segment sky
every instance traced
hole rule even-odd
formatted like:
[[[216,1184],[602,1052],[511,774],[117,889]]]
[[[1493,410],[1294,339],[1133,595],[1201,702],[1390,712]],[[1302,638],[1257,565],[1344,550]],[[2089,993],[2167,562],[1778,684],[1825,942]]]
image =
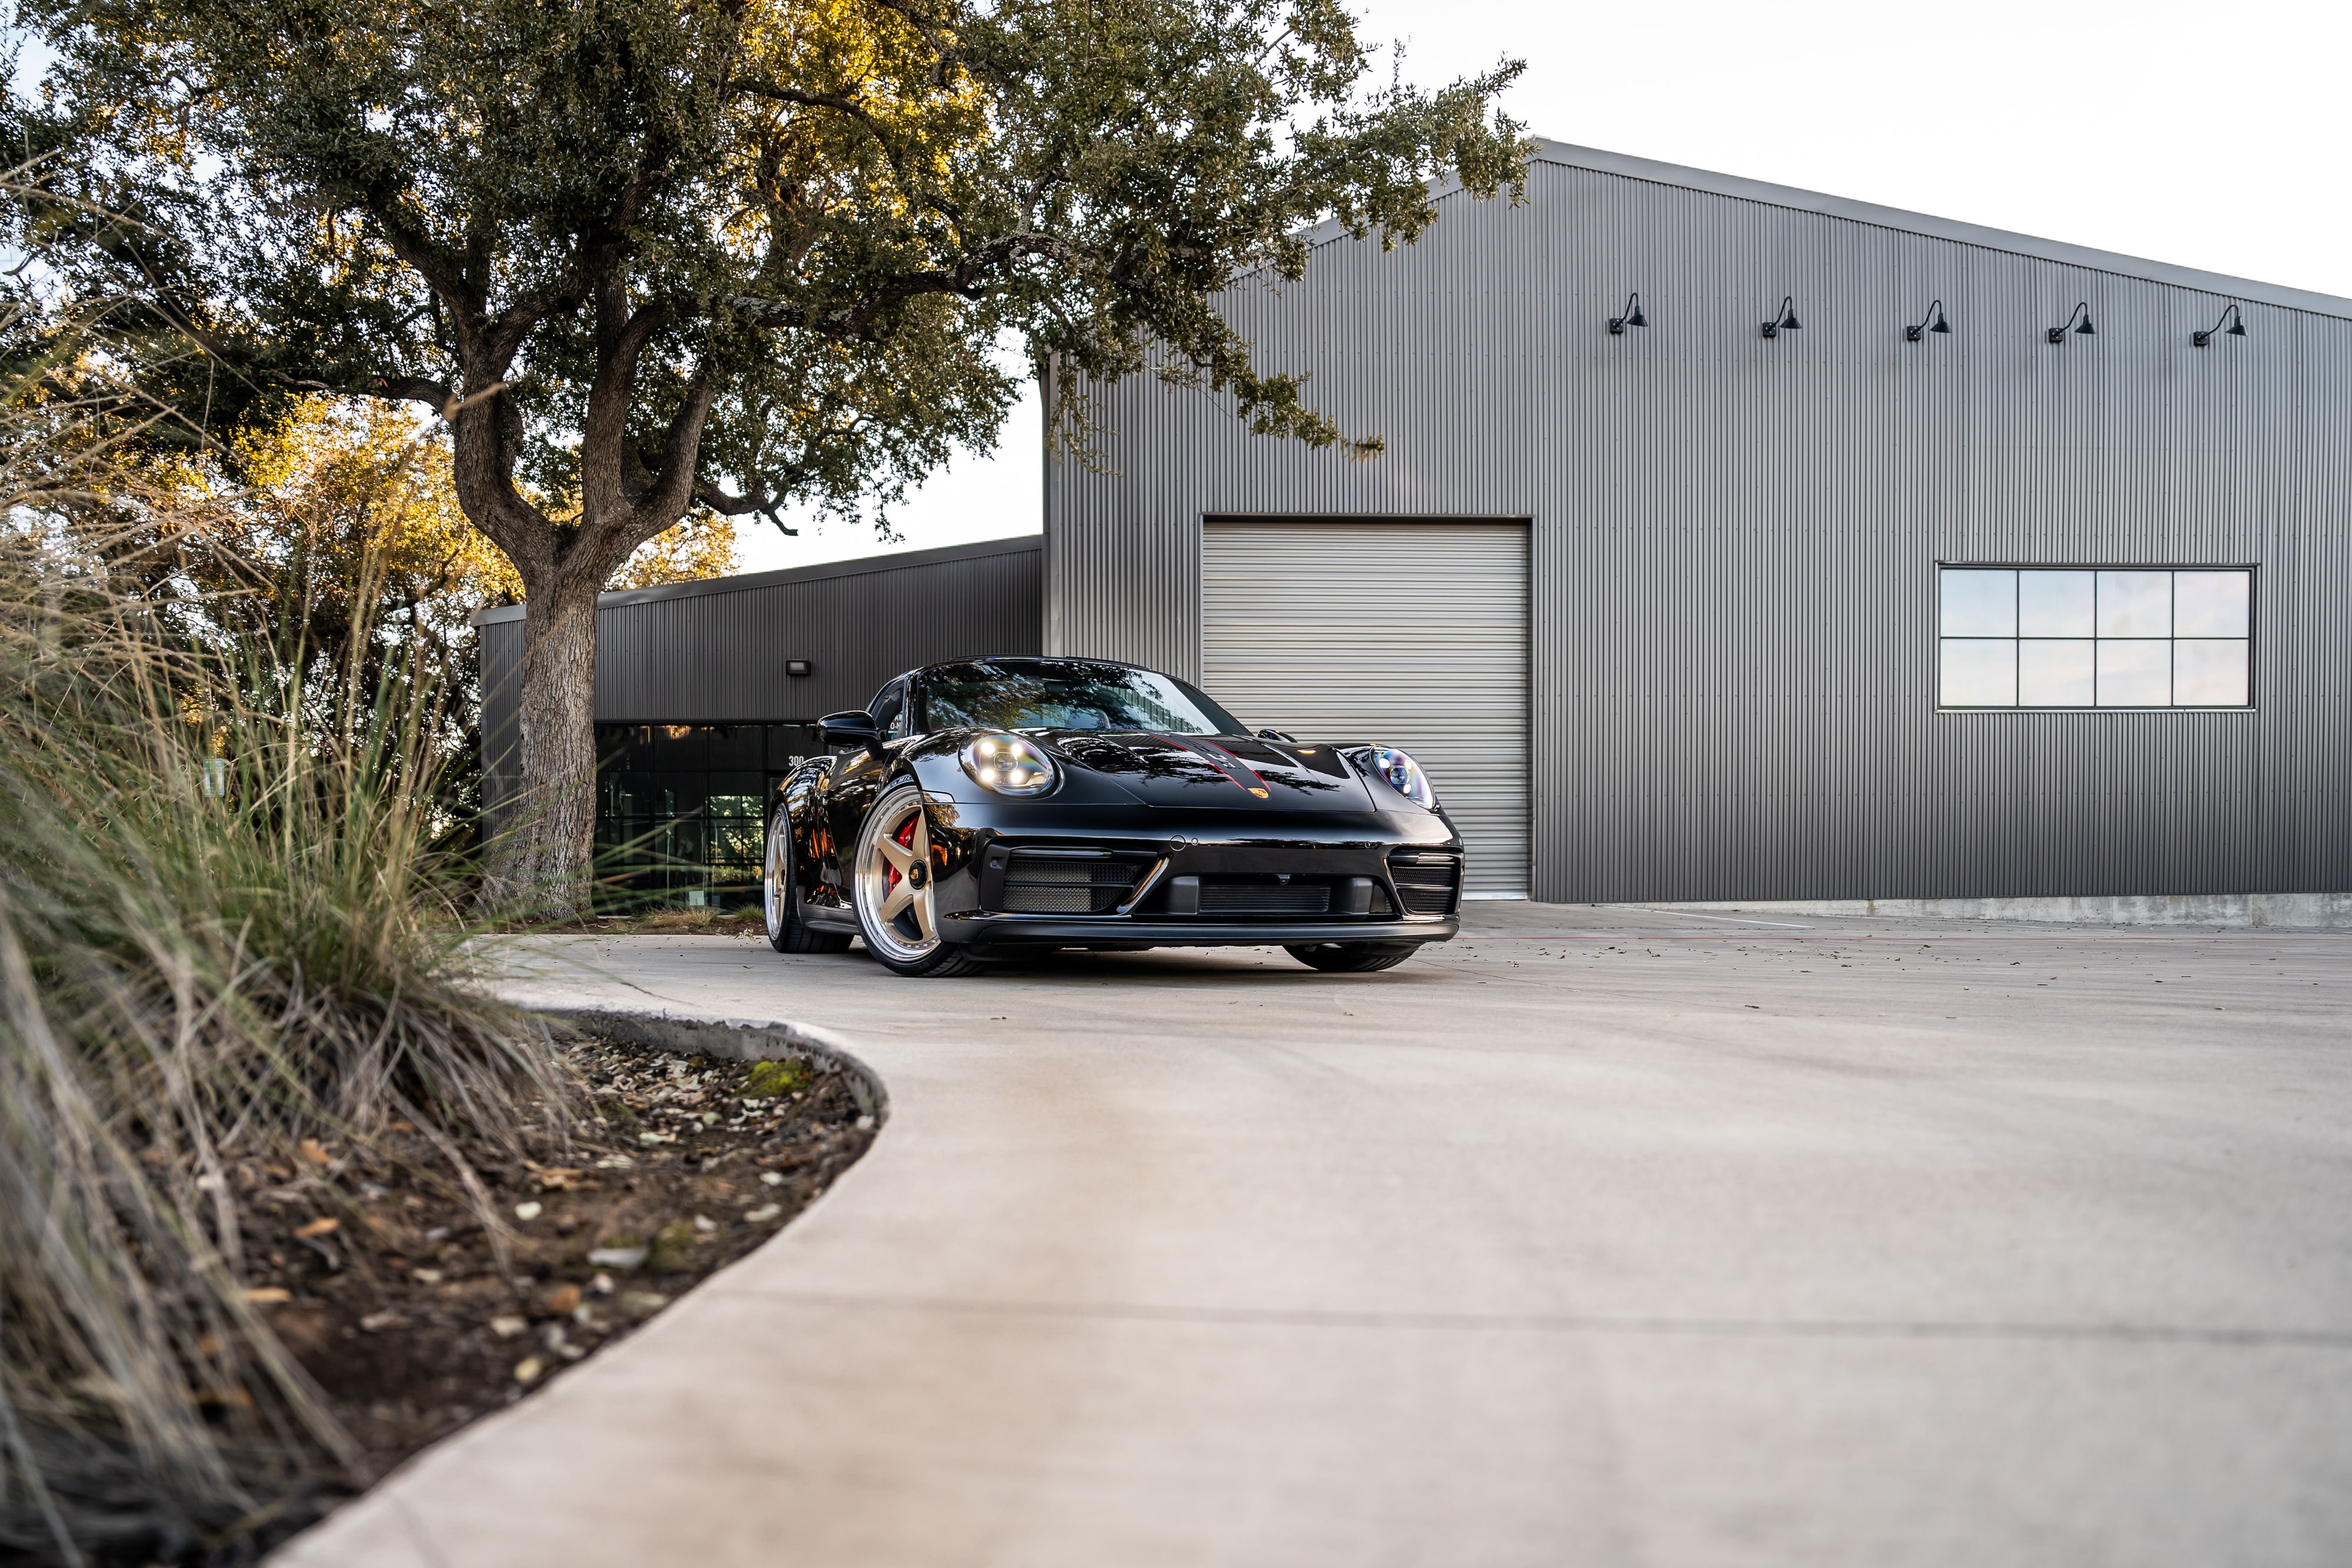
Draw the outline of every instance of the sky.
[[[2352,11],[2270,0],[2223,5],[1986,0],[1964,8],[1796,0],[1776,6],[1691,0],[1608,6],[1504,0],[1356,0],[1367,42],[1404,42],[1404,77],[1425,87],[1487,68],[1507,54],[1528,63],[1504,105],[1537,135],[2319,292],[2352,297],[2352,208],[2345,163],[2352,150],[2352,96],[2345,88]],[[902,543],[880,544],[870,528],[805,521],[793,539],[763,524],[743,529],[742,570],[756,570],[1037,531],[1041,524],[1040,418],[1033,389],[992,453],[967,453],[929,481],[892,518]]]

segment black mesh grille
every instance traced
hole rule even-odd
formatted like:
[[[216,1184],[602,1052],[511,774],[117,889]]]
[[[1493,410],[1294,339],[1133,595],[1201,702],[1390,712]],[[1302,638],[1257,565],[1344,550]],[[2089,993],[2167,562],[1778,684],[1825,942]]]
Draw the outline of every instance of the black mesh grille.
[[[1126,901],[1147,865],[1140,862],[1079,858],[1016,852],[1012,855],[1005,873],[1001,907],[1007,913],[1065,914],[1103,914],[1112,912]]]
[[[1453,910],[1460,877],[1460,862],[1450,857],[1392,857],[1389,863],[1391,874],[1406,913],[1416,915],[1444,915]]]
[[[1332,892],[1328,883],[1203,879],[1201,890],[1200,909],[1202,914],[1234,915],[1240,914],[1290,915],[1328,913]]]

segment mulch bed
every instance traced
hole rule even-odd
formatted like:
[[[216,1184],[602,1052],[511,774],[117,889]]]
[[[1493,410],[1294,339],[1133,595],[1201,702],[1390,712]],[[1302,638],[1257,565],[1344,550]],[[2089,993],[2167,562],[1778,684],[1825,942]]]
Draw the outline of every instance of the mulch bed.
[[[336,1415],[364,1451],[373,1476],[478,1416],[515,1402],[562,1367],[622,1338],[707,1274],[754,1249],[822,1193],[866,1151],[875,1134],[839,1070],[806,1063],[743,1063],[583,1040],[563,1048],[595,1113],[532,1159],[515,1162],[484,1146],[462,1146],[509,1236],[504,1262],[446,1155],[410,1128],[365,1151],[305,1145],[303,1166],[247,1165],[235,1173],[245,1208],[249,1284],[278,1333],[325,1391]],[[329,1491],[355,1492],[367,1477],[339,1477]]]

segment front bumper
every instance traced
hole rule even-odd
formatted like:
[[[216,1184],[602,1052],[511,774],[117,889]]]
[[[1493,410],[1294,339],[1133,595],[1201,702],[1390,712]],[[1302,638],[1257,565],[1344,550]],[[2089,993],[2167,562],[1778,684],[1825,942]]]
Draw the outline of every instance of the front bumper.
[[[1026,947],[1297,945],[1330,942],[1417,943],[1449,940],[1459,932],[1458,903],[1441,913],[1412,914],[1391,876],[1391,855],[1461,854],[1460,839],[1442,815],[1423,811],[1306,813],[1057,807],[1049,802],[943,802],[933,800],[933,841],[952,843],[951,869],[940,878],[936,902],[941,937],[982,954]],[[1144,866],[1132,891],[1116,910],[1096,914],[1023,913],[1004,910],[1003,865],[1024,849],[1063,853],[1105,852]],[[1292,878],[1335,888],[1330,912],[1239,914],[1218,911],[1192,894],[1223,878]],[[1339,912],[1350,900],[1341,889],[1354,882],[1357,913]],[[1369,879],[1379,891],[1365,906],[1362,885]]]

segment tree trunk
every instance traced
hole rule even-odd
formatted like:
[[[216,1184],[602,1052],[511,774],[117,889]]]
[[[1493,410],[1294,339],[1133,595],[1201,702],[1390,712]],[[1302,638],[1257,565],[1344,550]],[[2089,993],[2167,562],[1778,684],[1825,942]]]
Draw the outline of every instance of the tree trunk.
[[[592,579],[583,583],[561,581],[527,590],[526,646],[520,670],[518,757],[520,779],[516,796],[502,807],[486,898],[492,907],[542,920],[584,919],[592,915],[593,857],[596,787],[593,718],[597,583]]]

